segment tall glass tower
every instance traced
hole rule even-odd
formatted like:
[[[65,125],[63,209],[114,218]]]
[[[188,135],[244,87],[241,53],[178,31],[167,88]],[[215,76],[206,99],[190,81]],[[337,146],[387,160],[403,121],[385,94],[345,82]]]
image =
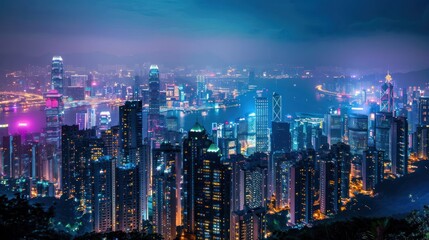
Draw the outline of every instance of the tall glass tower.
[[[159,73],[159,69],[157,65],[152,65],[150,66],[149,75],[149,111],[148,116],[149,120],[148,125],[148,130],[150,134],[149,136],[151,137],[155,136],[156,129],[159,124],[160,106],[160,86]]]
[[[281,122],[282,120],[282,96],[279,94],[275,92],[274,91],[272,98],[272,119],[273,122]]]
[[[268,152],[268,101],[266,97],[256,97],[255,101],[256,111],[256,151],[259,152]]]
[[[56,90],[59,92],[58,93],[62,94],[64,93],[63,88],[63,79],[64,75],[63,60],[61,56],[54,56],[52,60],[51,71],[51,88],[52,90]]]

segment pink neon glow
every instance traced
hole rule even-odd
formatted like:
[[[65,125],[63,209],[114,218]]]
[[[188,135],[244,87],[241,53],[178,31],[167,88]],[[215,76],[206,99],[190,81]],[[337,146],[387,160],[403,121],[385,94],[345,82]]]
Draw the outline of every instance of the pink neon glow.
[[[96,82],[92,82],[92,86],[96,86],[98,84]]]
[[[22,122],[18,123],[18,126],[21,127],[27,127],[28,125],[29,124],[25,122]]]

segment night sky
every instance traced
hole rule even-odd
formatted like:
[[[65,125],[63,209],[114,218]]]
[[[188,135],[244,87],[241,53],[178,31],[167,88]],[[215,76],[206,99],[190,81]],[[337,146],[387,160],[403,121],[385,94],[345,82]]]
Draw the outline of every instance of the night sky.
[[[60,0],[17,0],[11,1],[1,0],[0,5],[0,57],[20,57],[53,54],[86,54],[99,53],[122,57],[133,55],[140,56],[146,60],[181,64],[194,62],[212,64],[269,64],[276,63],[299,64],[310,66],[335,66],[365,68],[390,68],[398,71],[420,69],[429,67],[429,0],[330,0],[326,1],[296,0],[201,0],[159,1],[105,0],[101,1],[85,0],[70,1]]]

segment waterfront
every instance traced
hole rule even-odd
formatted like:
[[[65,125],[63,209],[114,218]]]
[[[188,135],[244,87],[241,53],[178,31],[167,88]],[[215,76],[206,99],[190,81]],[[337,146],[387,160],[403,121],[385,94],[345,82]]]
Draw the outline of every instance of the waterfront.
[[[299,112],[324,113],[329,106],[336,104],[336,100],[331,98],[319,98],[315,90],[315,86],[320,83],[314,79],[282,79],[276,80],[258,79],[258,89],[264,89],[264,95],[269,98],[269,105],[271,105],[271,96],[274,91],[280,93],[283,97],[283,111],[284,115]],[[239,97],[240,107],[235,107],[215,109],[211,109],[203,111],[196,111],[185,113],[181,111],[169,111],[165,113],[168,116],[175,116],[178,118],[179,128],[183,128],[187,132],[197,120],[203,124],[206,129],[210,129],[213,122],[235,121],[236,119],[254,111],[254,102],[255,92],[252,91]],[[10,133],[17,133],[23,131],[18,127],[18,123],[23,122],[29,123],[25,131],[30,132],[42,132],[45,125],[45,112],[39,107],[32,107],[24,109],[17,108],[14,112],[0,112],[0,124],[4,123],[8,123]],[[102,111],[110,111],[112,120],[110,125],[117,125],[119,120],[119,112],[117,106],[110,106],[107,104],[101,104],[95,107],[96,116]],[[91,106],[81,106],[72,108],[65,109],[64,120],[64,124],[68,125],[75,124],[76,120],[76,113],[84,111]],[[271,110],[268,115],[271,119]]]

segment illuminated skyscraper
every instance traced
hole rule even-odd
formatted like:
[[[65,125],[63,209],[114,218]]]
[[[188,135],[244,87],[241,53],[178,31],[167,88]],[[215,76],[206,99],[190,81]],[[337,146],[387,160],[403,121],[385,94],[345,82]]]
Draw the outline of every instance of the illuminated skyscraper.
[[[314,179],[315,175],[314,164],[314,157],[310,154],[308,155],[304,152],[302,152],[302,156],[297,159],[295,163],[291,166],[290,171],[290,192],[289,196],[290,208],[290,220],[291,224],[310,224],[313,220],[314,189]]]
[[[342,116],[338,114],[326,114],[325,117],[326,130],[325,134],[327,135],[328,144],[331,145],[335,144],[339,142],[342,142],[343,132],[343,125]]]
[[[160,120],[160,88],[159,69],[157,65],[152,65],[150,66],[149,75],[149,101],[148,126],[148,130],[150,133],[149,137],[155,137],[158,126],[159,128]]]
[[[268,152],[268,145],[269,147],[268,138],[268,101],[266,97],[256,97],[255,99],[256,115],[256,152]]]
[[[385,82],[381,87],[380,106],[380,112],[387,112],[392,113],[394,109],[393,101],[394,101],[393,89],[392,78],[390,74],[388,73],[385,78]]]
[[[259,208],[257,209],[247,209],[240,211],[233,211],[231,218],[231,234],[230,240],[257,240],[265,238],[265,228],[266,222],[264,218],[266,210],[263,208]]]
[[[398,118],[393,118],[392,123],[390,137],[390,153],[392,164],[392,173],[398,176],[403,176],[407,174],[408,168],[408,123],[406,117],[396,117]]]
[[[340,209],[341,205],[341,167],[340,163],[342,163],[331,156],[333,155],[329,153],[322,156],[320,162],[320,175],[319,184],[320,182],[319,190],[320,210],[322,214],[326,215],[330,215],[338,213]]]
[[[136,230],[141,231],[142,229],[142,216],[140,204],[141,204],[139,191],[140,187],[139,174],[138,167],[131,163],[119,165],[116,169],[116,203],[117,215],[116,230],[127,232]]]
[[[276,202],[276,207],[280,209],[289,206],[289,197],[290,181],[289,183],[290,177],[290,168],[293,164],[293,160],[290,153],[274,152],[272,155],[272,160],[274,164],[274,177],[273,175],[274,183],[274,191]]]
[[[384,152],[378,150],[374,147],[370,147],[363,152],[362,165],[362,174],[363,190],[368,191],[374,190],[375,186],[383,180],[383,170]]]
[[[419,158],[425,160],[429,159],[429,126],[418,126],[417,129],[416,134],[417,132],[416,140],[416,144],[415,149],[416,147],[417,153]]]
[[[125,164],[130,163],[137,164],[140,162],[142,151],[143,138],[142,137],[142,125],[143,127],[142,118],[142,101],[127,101],[124,105],[119,108],[120,119],[119,136],[120,141],[119,146],[120,151],[119,154],[119,164]]]
[[[52,90],[56,90],[58,93],[62,95],[64,93],[63,88],[64,69],[63,66],[63,60],[61,56],[54,56],[52,60],[51,77],[51,88]]]
[[[67,126],[65,124],[62,128],[62,178],[62,188],[65,198],[80,202],[82,208],[91,205],[92,197],[92,184],[90,172],[91,162],[95,161],[104,155],[104,142],[100,139],[96,138],[95,130],[79,130],[78,125]]]
[[[109,156],[105,156],[91,162],[91,175],[93,179],[93,193],[92,208],[94,231],[97,232],[102,232],[115,231],[116,225],[116,182],[115,178],[116,174],[116,161]]]
[[[195,211],[196,194],[197,164],[201,161],[203,156],[206,152],[212,142],[208,138],[206,131],[203,126],[198,123],[196,123],[190,130],[188,134],[188,138],[184,139],[183,144],[183,213],[183,225],[187,233],[191,234],[195,234],[195,223],[196,209]]]
[[[207,99],[207,95],[206,91],[207,91],[206,87],[206,83],[205,76],[201,75],[199,75],[195,78],[197,78],[197,94],[198,104],[204,104]]]
[[[388,112],[378,112],[375,116],[375,145],[376,149],[384,152],[385,162],[385,164],[383,172],[387,173],[391,171],[390,140],[390,136],[391,130],[390,132],[392,121],[392,113]]]
[[[181,178],[181,167],[180,169],[181,161],[181,151],[179,147],[171,146],[173,145],[162,143],[159,149],[154,149],[153,152],[154,165],[153,182],[153,194],[152,198],[153,206],[153,219],[155,231],[163,236],[165,240],[174,240],[177,234],[176,227],[181,225]]]
[[[21,157],[21,150],[22,146],[21,141],[21,135],[11,135],[9,136],[3,136],[3,150],[0,154],[3,155],[2,169],[3,170],[2,175],[11,178],[17,178],[21,177],[22,170],[23,164]]]
[[[364,115],[352,114],[348,116],[348,142],[350,146],[352,155],[353,154],[362,155],[363,151],[367,148],[368,144],[368,116]]]
[[[229,167],[222,164],[220,157],[220,150],[215,144],[211,144],[207,151],[196,165],[195,194],[195,231],[196,239],[214,239],[225,240],[230,238],[230,212],[231,175]]]
[[[47,179],[53,182],[60,182],[61,176],[60,177],[61,167],[61,127],[63,123],[64,109],[63,103],[62,96],[57,90],[52,90],[44,94],[45,103],[46,125],[45,131],[46,135],[46,143],[53,146],[55,150],[52,155],[53,156],[48,156],[49,160],[51,166],[49,170],[50,179]]]
[[[282,120],[282,96],[279,94],[275,92],[274,91],[272,98],[272,121],[275,122],[281,122]]]
[[[350,146],[341,142],[338,143],[331,146],[331,151],[332,157],[336,160],[338,165],[341,170],[341,181],[340,185],[341,189],[341,198],[345,199],[349,198],[349,186],[350,182],[351,160],[351,153]]]
[[[419,97],[419,122],[420,126],[429,126],[429,96]]]

